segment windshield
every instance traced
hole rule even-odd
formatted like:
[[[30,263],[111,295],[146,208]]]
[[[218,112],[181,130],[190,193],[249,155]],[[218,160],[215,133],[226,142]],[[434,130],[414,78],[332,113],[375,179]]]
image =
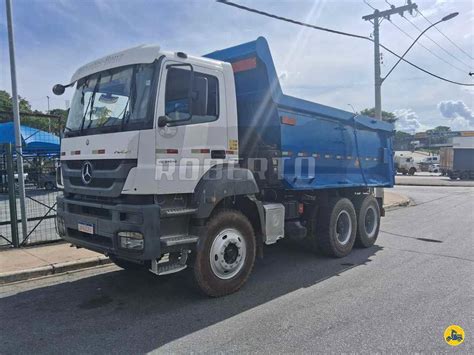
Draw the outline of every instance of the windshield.
[[[67,136],[86,134],[92,134],[122,130],[145,128],[152,125],[152,118],[149,112],[149,101],[151,92],[154,69],[154,63],[144,65],[136,65],[117,68],[97,73],[78,81],[72,102],[65,130]]]

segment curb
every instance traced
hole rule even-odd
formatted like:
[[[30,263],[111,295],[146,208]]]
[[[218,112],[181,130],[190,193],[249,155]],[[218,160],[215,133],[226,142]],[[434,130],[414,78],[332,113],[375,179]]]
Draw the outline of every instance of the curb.
[[[45,266],[24,270],[0,273],[0,285],[2,285],[14,282],[50,275],[64,273],[80,269],[109,264],[111,261],[107,256],[100,256],[99,257],[95,257],[71,261],[59,263],[56,263]]]
[[[405,207],[409,205],[410,205],[411,201],[409,198],[405,198],[404,200],[387,205],[384,205],[384,209],[387,210],[389,210],[398,207]]]
[[[428,185],[430,184],[416,183],[396,183],[395,186],[415,186],[434,187],[474,187],[474,185],[466,184],[448,184],[444,185],[440,184],[434,184]]]

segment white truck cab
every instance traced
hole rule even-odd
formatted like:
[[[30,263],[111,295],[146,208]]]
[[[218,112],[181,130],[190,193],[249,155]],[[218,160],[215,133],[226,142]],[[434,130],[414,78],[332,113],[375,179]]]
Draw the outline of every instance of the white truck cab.
[[[117,193],[135,195],[186,193],[193,192],[198,181],[216,160],[221,164],[238,160],[238,139],[234,81],[231,64],[204,58],[192,57],[182,53],[161,52],[159,46],[139,46],[97,60],[78,69],[70,83],[76,87],[61,149],[61,159],[69,161],[106,160],[111,159],[136,160],[136,166],[131,167],[123,184],[109,192],[110,196]],[[187,121],[187,98],[191,74],[194,82],[194,94],[198,96],[193,102],[193,116]],[[158,118],[166,116],[175,118],[176,122],[159,127]],[[82,188],[83,192],[104,181],[96,180]],[[64,183],[70,187],[75,184],[66,179]],[[182,178],[174,179],[175,174]]]

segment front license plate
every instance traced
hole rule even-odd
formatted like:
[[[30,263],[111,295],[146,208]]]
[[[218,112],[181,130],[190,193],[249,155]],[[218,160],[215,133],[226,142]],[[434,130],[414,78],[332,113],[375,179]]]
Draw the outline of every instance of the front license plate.
[[[78,223],[78,229],[81,233],[82,232],[89,234],[94,234],[94,226],[93,224],[85,223]]]

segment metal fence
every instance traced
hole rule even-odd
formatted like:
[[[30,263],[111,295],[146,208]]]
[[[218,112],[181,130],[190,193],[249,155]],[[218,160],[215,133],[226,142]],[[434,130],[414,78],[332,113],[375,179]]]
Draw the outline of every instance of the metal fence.
[[[23,153],[23,161],[25,182],[27,225],[27,235],[22,235],[21,227],[17,227],[21,222],[18,192],[18,175],[16,171],[16,154],[10,145],[3,145],[0,153],[0,246],[4,247],[15,245],[15,233],[18,233],[18,244],[21,246],[53,241],[60,239],[56,232],[55,224],[56,210],[56,198],[59,192],[56,187],[56,168],[59,161],[59,153],[52,151],[29,151]],[[18,219],[15,221],[15,214]]]

